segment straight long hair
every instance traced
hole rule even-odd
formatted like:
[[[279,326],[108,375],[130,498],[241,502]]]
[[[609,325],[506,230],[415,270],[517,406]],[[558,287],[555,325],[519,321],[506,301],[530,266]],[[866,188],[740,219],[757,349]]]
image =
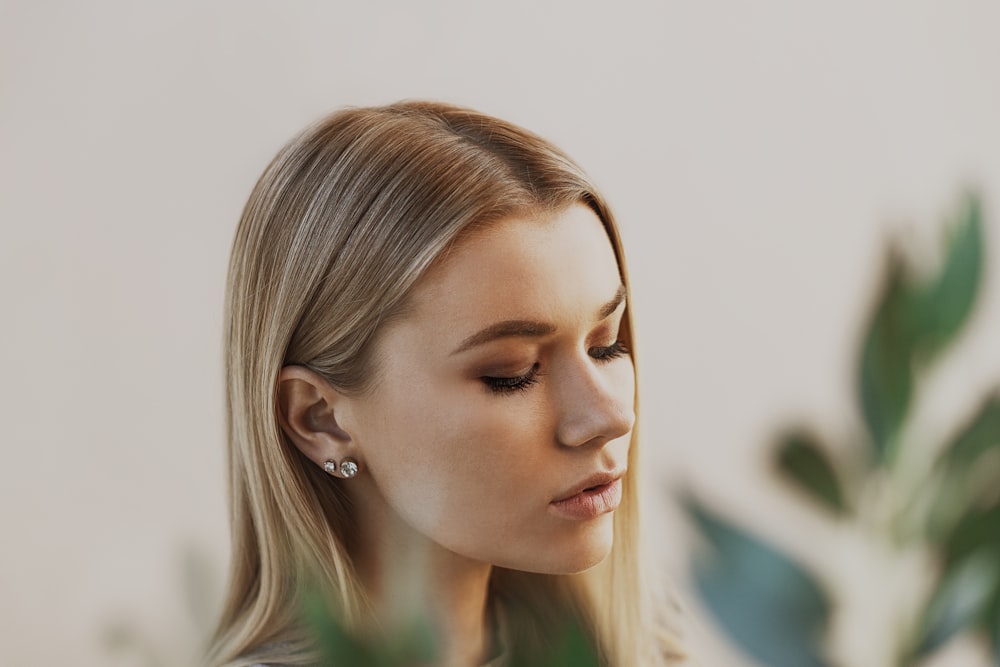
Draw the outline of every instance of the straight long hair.
[[[341,392],[363,394],[372,378],[375,344],[382,324],[406,313],[408,294],[430,265],[463,234],[508,217],[534,211],[557,211],[578,202],[590,207],[602,221],[613,246],[626,290],[628,278],[618,230],[607,204],[579,167],[550,143],[517,126],[468,109],[432,102],[405,102],[383,107],[344,109],[320,120],[284,147],[266,169],[250,195],[237,230],[228,272],[225,321],[229,497],[233,544],[227,596],[210,655],[211,665],[241,666],[261,661],[303,665],[316,658],[297,620],[302,588],[318,585],[348,630],[360,629],[371,612],[349,555],[353,526],[351,509],[343,492],[299,453],[278,426],[276,391],[278,372],[289,363],[310,367]],[[634,429],[623,499],[614,517],[614,541],[610,556],[596,567],[576,575],[542,575],[496,570],[491,586],[498,596],[555,614],[571,609],[590,631],[604,663],[618,667],[665,664],[642,562],[638,526],[638,437]],[[636,358],[630,305],[623,320],[622,337]]]

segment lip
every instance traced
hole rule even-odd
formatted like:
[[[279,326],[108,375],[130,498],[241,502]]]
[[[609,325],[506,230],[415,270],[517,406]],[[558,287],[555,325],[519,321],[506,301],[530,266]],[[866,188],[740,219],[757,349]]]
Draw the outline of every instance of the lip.
[[[549,508],[559,516],[574,520],[583,520],[592,519],[615,510],[620,505],[622,494],[622,485],[621,480],[625,471],[614,471],[598,473],[587,478],[577,485],[569,492],[550,502]]]

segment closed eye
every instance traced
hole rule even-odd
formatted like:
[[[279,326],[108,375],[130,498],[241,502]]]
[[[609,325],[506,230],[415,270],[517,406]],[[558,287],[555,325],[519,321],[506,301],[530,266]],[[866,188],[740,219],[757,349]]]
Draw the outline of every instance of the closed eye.
[[[609,346],[603,347],[596,347],[588,349],[588,354],[595,359],[606,362],[627,355],[629,351],[623,341],[619,340]]]
[[[538,382],[538,378],[540,365],[536,362],[529,372],[523,375],[511,377],[504,377],[484,376],[481,379],[491,393],[500,394],[509,394],[520,391],[525,391]]]

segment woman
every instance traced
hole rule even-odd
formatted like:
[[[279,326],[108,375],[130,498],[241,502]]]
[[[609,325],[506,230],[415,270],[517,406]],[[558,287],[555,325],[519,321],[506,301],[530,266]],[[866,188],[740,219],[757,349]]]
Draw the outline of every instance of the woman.
[[[300,621],[303,596],[318,591],[342,627],[355,636],[370,639],[393,635],[418,618],[428,619],[438,641],[433,664],[462,666],[505,664],[515,647],[544,650],[567,619],[585,629],[604,665],[624,666],[668,664],[640,563],[637,531],[634,354],[622,247],[609,209],[582,171],[555,147],[521,128],[473,111],[437,103],[409,102],[385,107],[343,110],[305,131],[277,155],[253,190],[238,229],[229,270],[226,320],[229,455],[233,553],[228,596],[212,652],[213,665],[310,664],[316,649]]]

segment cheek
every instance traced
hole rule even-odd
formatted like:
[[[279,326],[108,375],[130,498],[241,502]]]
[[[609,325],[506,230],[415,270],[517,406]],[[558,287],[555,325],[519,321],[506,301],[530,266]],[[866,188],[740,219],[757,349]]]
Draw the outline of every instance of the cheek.
[[[527,396],[493,397],[466,386],[453,391],[395,392],[380,407],[379,428],[373,431],[370,441],[363,443],[369,468],[386,502],[420,528],[438,530],[469,523],[477,525],[505,521],[505,513],[497,510],[522,500],[529,502],[543,495],[546,487],[538,477],[546,444],[547,415],[544,410],[530,409]]]

